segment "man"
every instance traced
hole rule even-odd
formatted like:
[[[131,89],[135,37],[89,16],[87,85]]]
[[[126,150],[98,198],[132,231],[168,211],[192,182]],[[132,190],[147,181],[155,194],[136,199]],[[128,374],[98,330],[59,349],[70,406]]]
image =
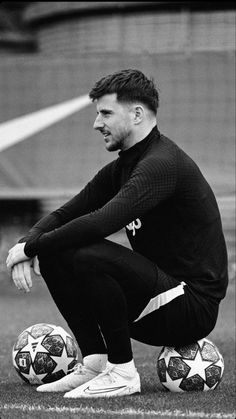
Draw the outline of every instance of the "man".
[[[12,271],[12,278],[18,288],[29,292],[31,286],[30,265],[38,259],[41,273],[57,306],[77,339],[84,360],[70,374],[55,382],[39,386],[38,391],[63,391],[68,398],[121,396],[140,392],[140,378],[133,360],[131,338],[152,345],[163,346],[186,345],[207,336],[215,326],[220,301],[225,296],[227,285],[227,255],[219,211],[213,192],[197,166],[190,157],[173,142],[158,131],[156,119],[159,97],[154,83],[138,70],[127,69],[107,76],[98,81],[90,92],[90,97],[97,104],[97,116],[93,127],[102,133],[107,151],[120,150],[118,158],[102,168],[80,193],[60,208],[38,222],[21,241],[8,252],[7,265]],[[125,227],[133,251],[104,238]]]

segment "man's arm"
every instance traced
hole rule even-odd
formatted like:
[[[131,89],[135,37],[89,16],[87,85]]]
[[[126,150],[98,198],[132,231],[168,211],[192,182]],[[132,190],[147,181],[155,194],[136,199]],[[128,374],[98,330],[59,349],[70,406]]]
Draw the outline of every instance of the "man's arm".
[[[113,161],[100,170],[97,174],[86,186],[82,191],[59,209],[44,217],[32,227],[27,235],[21,239],[19,241],[14,247],[10,249],[6,262],[8,269],[11,270],[14,265],[27,260],[32,258],[26,254],[26,249],[25,242],[29,243],[36,242],[41,236],[66,224],[75,218],[77,218],[86,213],[95,210],[111,199],[111,198],[115,193],[113,189],[112,178],[113,169],[115,168],[115,161]]]
[[[175,189],[176,181],[176,165],[172,162],[158,162],[155,159],[139,164],[130,178],[115,196],[113,197],[100,208],[94,210],[89,213],[73,219],[62,226],[40,236],[34,240],[29,240],[26,244],[25,249],[26,255],[31,257],[42,251],[51,251],[84,245],[88,243],[108,236],[119,230],[131,222],[135,219],[140,217],[173,193]],[[100,193],[103,193],[101,189]]]
[[[44,233],[51,231],[67,223],[72,220],[92,211],[104,205],[104,203],[110,200],[113,193],[112,182],[112,171],[114,162],[111,162],[98,172],[90,182],[74,197],[61,207],[42,218],[29,230],[28,234],[19,240],[19,243],[27,242],[29,240],[33,240],[35,239]]]

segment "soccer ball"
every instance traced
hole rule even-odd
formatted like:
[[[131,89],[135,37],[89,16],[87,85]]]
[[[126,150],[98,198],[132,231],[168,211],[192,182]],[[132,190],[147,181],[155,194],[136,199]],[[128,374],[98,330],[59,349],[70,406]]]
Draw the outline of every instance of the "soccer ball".
[[[157,359],[157,371],[161,384],[168,390],[174,392],[199,391],[206,391],[215,389],[219,384],[222,378],[224,369],[224,361],[222,356],[214,343],[205,338],[190,345],[182,347],[163,347]]]
[[[40,384],[52,382],[57,380],[68,374],[69,370],[72,369],[77,362],[78,356],[78,347],[74,340],[62,327],[44,323],[34,324],[23,331],[18,337],[13,347],[12,353],[13,365],[21,378],[29,384]]]

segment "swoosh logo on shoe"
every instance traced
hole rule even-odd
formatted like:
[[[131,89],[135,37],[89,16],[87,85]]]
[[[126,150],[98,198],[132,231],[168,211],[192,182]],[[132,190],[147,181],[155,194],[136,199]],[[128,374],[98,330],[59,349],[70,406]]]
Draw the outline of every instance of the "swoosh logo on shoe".
[[[113,388],[115,387],[110,387],[104,388],[100,390],[96,390],[90,389],[90,387],[85,388],[83,392],[86,394],[93,394],[93,395],[97,394],[113,392],[117,390],[119,390],[127,387],[126,385]]]

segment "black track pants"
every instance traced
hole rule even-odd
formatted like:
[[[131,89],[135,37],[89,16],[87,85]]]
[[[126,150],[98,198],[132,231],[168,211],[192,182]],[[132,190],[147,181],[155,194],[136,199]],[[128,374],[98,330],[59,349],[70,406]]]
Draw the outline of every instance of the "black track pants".
[[[41,273],[58,308],[70,327],[77,341],[83,356],[96,353],[108,353],[109,362],[118,363],[129,362],[132,358],[132,351],[130,337],[147,344],[158,346],[166,345],[171,346],[188,344],[208,335],[215,325],[218,312],[218,305],[209,301],[198,295],[187,285],[167,275],[152,262],[141,255],[125,247],[108,240],[102,240],[93,244],[77,249],[72,249],[52,254],[38,254]]]

